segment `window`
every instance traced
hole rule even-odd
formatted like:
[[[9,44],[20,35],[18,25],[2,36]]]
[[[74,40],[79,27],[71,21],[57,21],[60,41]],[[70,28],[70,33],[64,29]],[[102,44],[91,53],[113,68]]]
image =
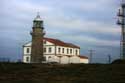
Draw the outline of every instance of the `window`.
[[[26,51],[27,51],[28,54],[29,52],[29,48],[28,47]]]
[[[69,49],[67,49],[67,54],[69,54]]]
[[[62,48],[62,53],[64,53],[64,48]]]
[[[70,54],[72,54],[72,49],[70,49]]]
[[[52,49],[50,47],[49,49],[49,53],[51,53]]]
[[[62,48],[58,48],[58,52],[60,53],[60,49]]]
[[[77,56],[78,52],[76,49],[76,54]]]
[[[46,52],[46,48],[44,48],[44,52]]]
[[[29,57],[26,57],[26,62],[29,62]]]

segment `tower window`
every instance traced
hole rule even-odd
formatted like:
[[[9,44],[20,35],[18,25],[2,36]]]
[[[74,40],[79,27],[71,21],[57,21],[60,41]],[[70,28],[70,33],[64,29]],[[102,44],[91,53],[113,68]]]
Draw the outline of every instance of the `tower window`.
[[[49,49],[49,53],[53,52],[52,51],[51,46]]]
[[[29,53],[29,48],[28,49],[27,47],[26,52]]]

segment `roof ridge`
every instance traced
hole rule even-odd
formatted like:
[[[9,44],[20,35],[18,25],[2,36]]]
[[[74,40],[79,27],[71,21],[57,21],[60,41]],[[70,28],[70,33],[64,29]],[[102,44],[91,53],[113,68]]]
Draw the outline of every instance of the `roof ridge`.
[[[55,44],[60,44],[58,45],[63,46],[75,48],[80,48],[80,47],[71,43],[68,43],[61,40],[52,38],[47,38],[48,37],[44,38],[49,40],[50,39],[50,43],[51,42]]]

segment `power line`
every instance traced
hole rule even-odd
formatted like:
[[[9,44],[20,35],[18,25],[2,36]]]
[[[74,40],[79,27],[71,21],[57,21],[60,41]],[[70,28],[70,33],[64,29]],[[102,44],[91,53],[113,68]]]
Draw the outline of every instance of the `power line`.
[[[108,56],[108,62],[110,65],[111,62],[111,58],[112,60],[110,53]]]

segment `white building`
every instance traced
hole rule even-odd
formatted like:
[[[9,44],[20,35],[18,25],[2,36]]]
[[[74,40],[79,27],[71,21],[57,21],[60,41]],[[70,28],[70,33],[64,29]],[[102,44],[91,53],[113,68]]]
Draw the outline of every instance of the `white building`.
[[[44,41],[43,45],[44,43],[44,53],[45,61],[48,62],[55,62],[63,64],[74,63],[89,63],[89,62],[88,58],[84,56],[80,56],[80,47],[70,43],[66,43],[57,39],[48,38],[44,38],[43,43]],[[31,53],[31,44],[33,43],[29,42],[24,45],[23,46],[23,62],[26,63],[30,63]]]

